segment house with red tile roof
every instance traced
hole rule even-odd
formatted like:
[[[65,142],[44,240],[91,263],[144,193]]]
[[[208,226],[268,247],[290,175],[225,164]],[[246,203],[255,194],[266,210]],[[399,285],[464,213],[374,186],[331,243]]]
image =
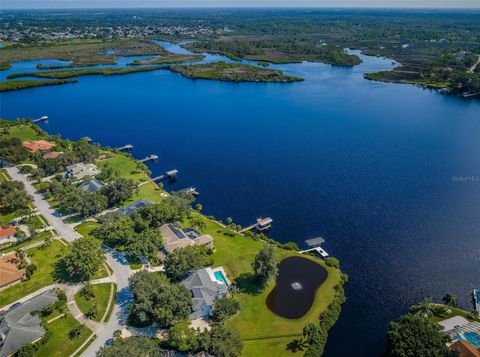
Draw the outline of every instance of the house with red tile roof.
[[[42,158],[47,159],[54,159],[59,157],[63,155],[63,152],[59,152],[54,151],[50,152],[49,152],[42,155]]]
[[[5,228],[1,228],[0,226],[0,240],[5,239],[12,238],[14,235],[16,231],[16,228],[12,226]]]
[[[458,357],[480,357],[480,351],[478,350],[471,344],[467,341],[463,340],[459,340],[455,342],[449,347]]]
[[[25,271],[19,268],[21,260],[17,257],[15,252],[11,252],[11,253],[4,255],[0,257],[0,288],[4,288],[7,286],[20,281],[24,278]]]
[[[52,149],[51,148],[55,145],[51,143],[44,140],[39,140],[37,141],[27,142],[23,142],[23,147],[34,153],[35,152],[40,151]]]

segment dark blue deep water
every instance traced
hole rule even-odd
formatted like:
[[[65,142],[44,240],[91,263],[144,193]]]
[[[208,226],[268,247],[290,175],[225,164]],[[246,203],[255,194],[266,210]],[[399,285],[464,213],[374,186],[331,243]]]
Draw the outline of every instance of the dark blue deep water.
[[[238,84],[187,79],[166,70],[110,77],[95,76],[80,77],[78,84],[31,89],[1,94],[1,118],[50,116],[50,122],[42,127],[72,140],[87,136],[104,145],[134,144],[134,156],[141,157],[155,152],[161,160],[149,166],[155,175],[176,167],[181,174],[173,189],[194,185],[200,192],[204,211],[224,220],[228,215],[243,226],[260,216],[270,216],[275,220],[271,236],[280,241],[301,241],[320,235],[326,238],[325,250],[340,258],[343,270],[351,276],[346,290],[348,299],[339,321],[330,333],[326,352],[327,356],[375,356],[381,353],[388,321],[407,311],[408,306],[428,294],[438,301],[447,291],[457,294],[462,306],[470,310],[469,295],[473,287],[480,287],[480,103],[447,96],[412,86],[371,82],[363,79],[363,72],[392,68],[391,60],[363,56],[364,63],[351,69],[311,63],[274,66],[307,80],[292,84]],[[18,70],[23,70],[33,65],[24,62]]]

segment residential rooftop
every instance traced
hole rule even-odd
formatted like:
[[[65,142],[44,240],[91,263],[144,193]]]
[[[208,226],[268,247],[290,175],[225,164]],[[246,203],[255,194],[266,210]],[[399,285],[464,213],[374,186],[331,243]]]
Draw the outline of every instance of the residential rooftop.
[[[188,236],[182,229],[176,227],[172,224],[165,224],[160,227],[160,233],[162,234],[163,242],[164,247],[163,248],[164,254],[169,254],[177,249],[186,247],[192,245],[204,245],[210,248],[213,248],[213,238],[209,235],[202,235],[199,233],[192,235],[192,231],[197,232],[191,229]]]
[[[15,252],[10,253],[2,256],[0,256],[0,288],[5,287],[11,284],[22,280],[24,276],[25,272],[24,270],[19,268],[20,260],[17,256]]]
[[[215,279],[214,274],[211,268],[203,268],[191,273],[184,279],[180,282],[183,286],[192,292],[192,311],[189,317],[191,319],[195,319],[209,316],[211,314],[213,305],[215,299],[226,296],[228,292],[228,287],[224,284]]]
[[[137,210],[145,207],[152,204],[153,203],[149,201],[144,199],[141,199],[121,208],[117,211],[128,216],[130,216]]]
[[[17,306],[9,310],[5,315],[0,318],[0,357],[6,357],[13,354],[25,344],[32,343],[40,339],[45,334],[45,330],[41,325],[41,319],[37,316],[31,314],[32,312],[41,310],[45,307],[54,303],[59,300],[54,290],[48,290]]]
[[[8,238],[14,235],[16,231],[16,228],[12,226],[4,228],[2,228],[0,226],[0,240],[4,238]]]
[[[78,186],[78,188],[91,193],[99,191],[104,185],[105,187],[105,183],[95,179],[94,179],[87,181]]]
[[[33,141],[29,142],[27,141],[22,143],[23,147],[34,153],[34,152],[48,150],[50,149],[55,145],[45,140],[39,140],[37,141]]]
[[[63,155],[63,152],[52,151],[47,153],[46,153],[42,155],[42,158],[47,159],[54,159],[59,157]]]
[[[78,179],[76,180],[81,180],[86,177],[89,176],[93,177],[95,176],[100,172],[97,167],[93,164],[88,164],[79,163],[67,166],[67,170],[66,177],[72,177]]]

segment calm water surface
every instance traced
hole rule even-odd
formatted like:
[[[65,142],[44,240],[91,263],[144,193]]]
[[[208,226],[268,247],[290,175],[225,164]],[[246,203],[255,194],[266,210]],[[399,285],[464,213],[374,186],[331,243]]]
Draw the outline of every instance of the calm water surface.
[[[269,294],[266,301],[269,309],[278,315],[290,319],[297,319],[305,315],[309,310],[313,304],[318,287],[326,280],[328,273],[324,267],[309,259],[301,257],[293,256],[282,260],[277,268],[279,269],[275,287]]]
[[[50,116],[50,123],[44,129],[71,139],[88,136],[105,145],[133,144],[135,157],[158,153],[160,162],[149,166],[155,175],[176,167],[180,173],[175,189],[193,185],[202,193],[199,199],[206,211],[224,220],[229,215],[244,226],[259,216],[270,216],[275,220],[271,236],[281,241],[299,242],[320,235],[326,239],[325,250],[340,258],[343,270],[351,277],[346,289],[348,298],[339,321],[329,334],[326,356],[377,356],[382,351],[388,321],[407,311],[408,306],[427,294],[438,300],[447,292],[457,293],[461,306],[470,310],[469,295],[473,287],[480,287],[480,103],[446,96],[412,86],[371,82],[363,79],[363,72],[392,68],[391,60],[362,56],[364,63],[351,69],[311,63],[273,66],[304,78],[305,82],[289,84],[241,84],[187,79],[164,70],[111,77],[80,77],[78,84],[30,89],[1,95],[1,118]],[[47,60],[21,64],[22,70]],[[208,56],[207,61],[218,60],[220,56]]]

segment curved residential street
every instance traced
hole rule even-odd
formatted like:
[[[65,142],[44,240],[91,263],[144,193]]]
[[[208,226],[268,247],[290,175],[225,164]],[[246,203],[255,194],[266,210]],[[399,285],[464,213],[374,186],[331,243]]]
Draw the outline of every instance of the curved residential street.
[[[133,273],[133,272],[122,254],[115,251],[105,246],[101,246],[106,252],[107,262],[113,270],[113,275],[117,284],[117,294],[114,309],[109,321],[103,324],[101,331],[98,332],[96,338],[81,356],[93,357],[98,350],[104,345],[106,341],[112,338],[114,331],[123,329],[126,325],[126,308],[131,301],[131,293],[128,287],[128,279]]]
[[[111,281],[117,283],[117,292],[114,309],[108,322],[104,323],[100,323],[85,321],[83,314],[76,314],[76,318],[90,327],[96,336],[95,340],[91,344],[82,354],[82,356],[95,356],[96,352],[104,345],[106,341],[112,338],[114,331],[123,329],[126,325],[126,308],[130,303],[132,298],[131,293],[128,287],[128,279],[133,273],[128,263],[122,254],[105,246],[101,246],[105,250],[105,254],[108,263],[113,270],[113,274],[105,280]],[[71,242],[82,236],[74,230],[73,226],[64,222],[63,218],[58,214],[35,188],[25,175],[19,173],[17,167],[9,167],[5,169],[13,180],[22,182],[25,186],[25,190],[33,197],[34,204],[38,211],[57,232],[58,236],[62,237]],[[15,302],[22,302],[40,293],[53,287],[59,287],[65,290],[68,296],[70,296],[69,307],[74,309],[77,307],[71,303],[74,293],[81,287],[59,284],[55,284],[41,289]],[[80,349],[93,337],[93,333]]]

